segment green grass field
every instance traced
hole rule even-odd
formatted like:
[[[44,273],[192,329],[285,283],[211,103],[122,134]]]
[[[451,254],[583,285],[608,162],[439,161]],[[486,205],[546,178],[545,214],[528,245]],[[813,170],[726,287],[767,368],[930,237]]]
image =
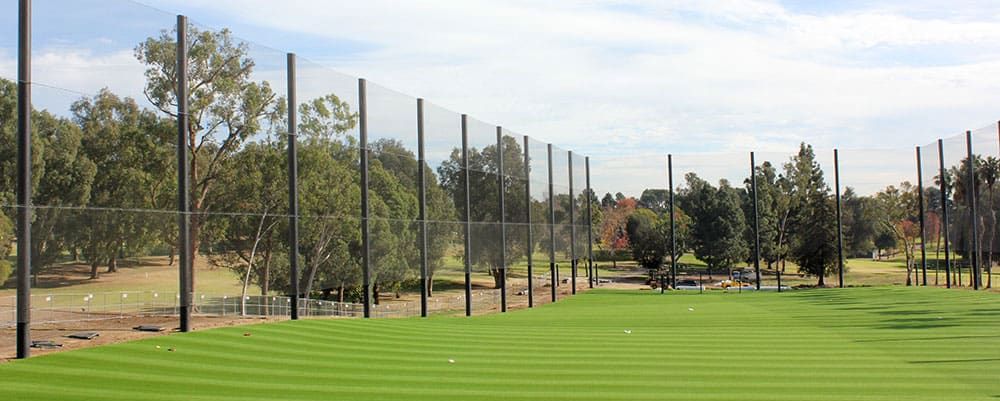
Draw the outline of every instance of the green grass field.
[[[48,355],[0,365],[0,400],[638,400],[996,400],[1000,395],[1000,296],[991,293],[921,288],[882,287],[751,294],[659,294],[646,291],[593,291],[559,303],[504,315],[387,320],[312,320],[217,329]]]

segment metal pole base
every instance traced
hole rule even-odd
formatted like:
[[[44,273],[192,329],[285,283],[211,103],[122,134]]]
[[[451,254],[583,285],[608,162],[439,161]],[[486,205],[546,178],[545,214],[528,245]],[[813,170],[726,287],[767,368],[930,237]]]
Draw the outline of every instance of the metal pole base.
[[[17,346],[16,359],[24,359],[30,357],[30,336],[28,331],[29,327],[29,323],[25,322],[18,322],[16,327],[17,331],[16,340]]]
[[[572,280],[571,287],[571,292],[574,296],[576,294],[577,286],[577,273],[578,263],[575,259],[572,263],[571,268],[571,282]]]
[[[501,312],[507,312],[507,295],[506,286],[507,288],[506,279],[506,269],[501,270]]]

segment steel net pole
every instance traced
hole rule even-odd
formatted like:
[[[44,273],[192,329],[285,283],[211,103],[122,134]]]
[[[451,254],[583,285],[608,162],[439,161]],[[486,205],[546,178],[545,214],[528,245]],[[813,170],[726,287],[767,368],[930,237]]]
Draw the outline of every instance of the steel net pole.
[[[838,269],[838,288],[844,288],[844,267],[843,244],[842,204],[841,194],[839,166],[839,151],[834,148],[834,161],[836,206],[837,234]]]
[[[418,190],[420,237],[420,283],[421,287],[420,294],[420,309],[421,317],[428,317],[428,292],[429,284],[428,280],[429,274],[427,245],[428,246],[427,236],[426,183],[426,171],[424,105],[424,99],[417,99],[417,122],[418,156]]]
[[[756,283],[756,289],[761,290],[760,257],[760,234],[758,196],[755,157],[754,152],[750,152],[751,172],[751,182],[753,209],[754,225],[754,263]]]
[[[189,159],[188,154],[187,132],[189,128],[188,101],[188,61],[187,18],[183,16],[177,16],[177,112],[178,127],[177,148],[178,184],[179,240],[180,255],[179,260],[180,302],[180,331],[185,332],[191,331],[191,322],[193,287],[192,266],[193,252],[190,234],[190,205],[189,196],[190,180],[188,170]]]
[[[299,308],[298,301],[300,287],[298,256],[299,242],[299,232],[298,228],[299,216],[298,193],[297,188],[298,184],[297,143],[297,120],[296,63],[295,53],[287,53],[288,136],[287,160],[289,195],[289,229],[288,238],[289,242],[290,292],[291,296],[290,307],[290,318],[296,321],[299,317]]]
[[[368,148],[366,79],[359,79],[359,131],[360,153],[361,193],[361,216],[362,252],[363,317],[370,318],[372,310],[372,281],[370,253],[369,203],[369,152]]]
[[[916,149],[917,175],[919,218],[919,226],[921,242],[921,259],[922,285],[927,287],[927,279],[926,246],[925,208],[924,194],[921,153],[921,149],[918,145]]]
[[[32,194],[31,143],[31,14],[32,0],[19,0],[18,45],[18,88],[17,109],[18,116],[17,129],[17,223],[17,264],[16,357],[21,360],[30,356],[30,304],[31,244]]]

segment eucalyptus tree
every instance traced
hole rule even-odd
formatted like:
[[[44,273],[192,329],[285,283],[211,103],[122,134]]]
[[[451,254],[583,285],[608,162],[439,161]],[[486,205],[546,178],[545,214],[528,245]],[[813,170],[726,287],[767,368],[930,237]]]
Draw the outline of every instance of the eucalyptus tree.
[[[255,62],[249,55],[248,44],[235,40],[229,30],[209,31],[190,26],[188,30],[188,120],[186,144],[190,156],[191,208],[192,216],[190,231],[193,255],[197,255],[206,214],[214,210],[211,193],[219,187],[223,169],[248,140],[264,132],[268,123],[279,120],[285,113],[285,101],[271,89],[267,81],[254,81]],[[161,113],[177,118],[177,52],[176,33],[164,30],[156,37],[149,37],[134,49],[136,59],[145,65],[145,96]]]
[[[109,273],[116,272],[119,256],[146,251],[159,244],[165,228],[176,228],[169,214],[153,211],[171,203],[174,168],[173,146],[174,124],[151,110],[142,108],[132,98],[122,98],[105,89],[91,98],[84,98],[74,103],[71,108],[74,122],[82,129],[81,151],[84,156],[94,163],[97,172],[91,185],[88,206],[94,209],[78,211],[73,229],[82,254],[91,267],[91,279],[99,276],[98,266],[104,263]]]

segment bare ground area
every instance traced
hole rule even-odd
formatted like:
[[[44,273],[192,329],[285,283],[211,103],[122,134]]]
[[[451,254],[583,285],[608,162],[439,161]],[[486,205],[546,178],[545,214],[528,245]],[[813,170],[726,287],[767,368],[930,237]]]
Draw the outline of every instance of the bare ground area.
[[[32,349],[32,356],[42,355],[69,350],[123,342],[151,337],[169,335],[177,331],[179,319],[175,316],[128,316],[121,318],[75,322],[68,322],[32,325],[32,341],[48,340],[63,346],[50,349]],[[195,317],[194,326],[196,330],[220,327],[280,321],[287,319],[278,317],[263,318],[215,317]],[[16,331],[14,327],[0,328],[0,362],[8,361],[16,357]],[[91,340],[81,340],[68,338],[65,336],[75,333],[88,331],[99,332],[99,336]],[[138,325],[152,325],[164,327],[163,332],[145,332],[133,330]]]

